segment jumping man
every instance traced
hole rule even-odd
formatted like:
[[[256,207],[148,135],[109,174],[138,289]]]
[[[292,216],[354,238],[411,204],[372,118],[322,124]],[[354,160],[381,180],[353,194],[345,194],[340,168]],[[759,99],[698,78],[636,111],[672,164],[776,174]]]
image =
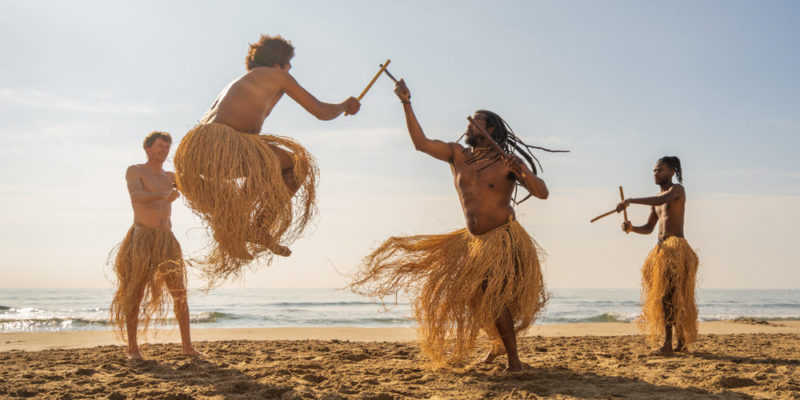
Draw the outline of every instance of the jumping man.
[[[358,112],[361,103],[351,97],[338,104],[325,103],[318,100],[301,86],[289,73],[295,48],[281,37],[262,36],[258,42],[251,45],[246,60],[247,73],[224,88],[210,109],[196,126],[182,139],[175,156],[177,183],[188,204],[212,231],[214,240],[211,251],[202,264],[211,281],[239,274],[242,267],[257,257],[263,256],[269,264],[272,255],[288,256],[292,253],[287,246],[300,235],[314,214],[318,171],[314,160],[304,147],[288,137],[260,134],[263,122],[285,93],[318,119],[331,120],[342,114],[352,115]]]

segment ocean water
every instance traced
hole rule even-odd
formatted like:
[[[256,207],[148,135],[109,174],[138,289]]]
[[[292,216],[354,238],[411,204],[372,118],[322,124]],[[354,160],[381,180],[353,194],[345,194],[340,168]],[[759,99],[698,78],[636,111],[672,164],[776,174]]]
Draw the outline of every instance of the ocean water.
[[[378,303],[343,290],[323,289],[220,289],[208,293],[190,292],[189,302],[193,328],[314,327],[329,326],[384,327],[413,327],[410,304],[407,299],[387,299],[388,310]],[[57,331],[70,331],[111,329],[108,320],[108,308],[113,292],[105,289],[0,289],[0,332]],[[635,289],[559,289],[551,291],[551,298],[537,323],[626,322],[634,320],[640,311],[639,291]],[[697,298],[701,321],[723,320],[743,317],[767,319],[800,320],[800,290],[718,290],[700,289]],[[167,320],[167,325],[174,324],[174,320]]]

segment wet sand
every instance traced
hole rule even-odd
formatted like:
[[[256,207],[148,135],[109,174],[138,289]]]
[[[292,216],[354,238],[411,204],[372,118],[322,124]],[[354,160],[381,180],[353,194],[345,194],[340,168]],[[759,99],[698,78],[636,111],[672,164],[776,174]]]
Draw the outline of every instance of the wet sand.
[[[800,399],[800,321],[764,324],[724,322],[700,324],[701,337],[688,353],[670,357],[650,356],[651,349],[630,323],[546,325],[536,326],[520,344],[521,359],[529,365],[522,373],[504,373],[504,356],[489,365],[478,364],[485,341],[468,364],[439,372],[428,369],[415,341],[413,329],[393,328],[314,328],[198,329],[193,332],[197,347],[206,356],[194,358],[181,355],[179,346],[171,343],[143,344],[142,351],[147,360],[136,362],[125,359],[124,349],[110,332],[27,333],[0,333],[0,398],[83,399],[272,399],[480,399],[489,398],[526,399],[545,398],[588,399],[592,398],[683,399]],[[177,337],[176,331],[158,335],[157,342],[173,342]]]

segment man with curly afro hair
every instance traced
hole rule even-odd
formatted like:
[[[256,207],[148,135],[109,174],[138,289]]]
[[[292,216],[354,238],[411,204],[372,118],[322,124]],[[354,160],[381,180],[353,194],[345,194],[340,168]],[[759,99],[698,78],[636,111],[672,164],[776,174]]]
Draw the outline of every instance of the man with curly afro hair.
[[[260,133],[263,122],[285,93],[319,120],[331,120],[342,114],[353,115],[359,111],[360,103],[352,96],[339,103],[328,103],[320,101],[300,85],[289,72],[294,49],[290,42],[279,36],[262,35],[258,41],[250,46],[246,59],[247,72],[224,88],[200,122],[185,135],[178,147],[174,161],[177,184],[187,203],[211,230],[214,239],[202,265],[211,281],[237,275],[254,258],[263,258],[268,265],[273,255],[288,256],[292,253],[287,245],[298,238],[316,211],[317,168],[313,158],[302,145],[287,137]]]

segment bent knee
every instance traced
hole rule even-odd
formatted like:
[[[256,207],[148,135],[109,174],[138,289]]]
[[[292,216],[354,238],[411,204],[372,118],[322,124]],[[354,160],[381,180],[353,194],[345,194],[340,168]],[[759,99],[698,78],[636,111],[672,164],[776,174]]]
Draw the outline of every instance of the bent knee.
[[[276,156],[281,168],[284,173],[288,170],[291,171],[294,167],[294,157],[292,153],[282,148],[277,146],[271,145],[271,149]]]

